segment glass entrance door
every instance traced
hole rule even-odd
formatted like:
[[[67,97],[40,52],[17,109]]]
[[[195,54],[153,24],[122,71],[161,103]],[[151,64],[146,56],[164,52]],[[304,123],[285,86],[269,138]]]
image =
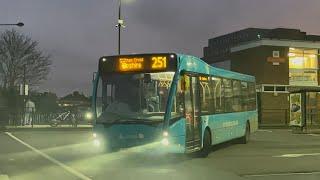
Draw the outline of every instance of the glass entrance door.
[[[200,149],[201,147],[201,134],[200,107],[200,103],[199,98],[200,100],[199,85],[199,80],[197,76],[185,75],[185,88],[186,86],[184,97],[185,95],[185,106],[186,128],[186,152],[192,152]]]

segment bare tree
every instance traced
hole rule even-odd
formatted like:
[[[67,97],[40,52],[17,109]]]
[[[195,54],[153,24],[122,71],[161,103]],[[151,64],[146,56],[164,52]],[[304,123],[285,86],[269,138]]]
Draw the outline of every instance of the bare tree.
[[[0,36],[0,79],[4,88],[11,88],[24,81],[25,80],[27,84],[32,85],[38,85],[41,81],[46,79],[48,74],[50,70],[51,61],[49,56],[44,54],[41,50],[38,49],[38,42],[33,40],[29,37],[16,31],[15,29],[4,31]]]

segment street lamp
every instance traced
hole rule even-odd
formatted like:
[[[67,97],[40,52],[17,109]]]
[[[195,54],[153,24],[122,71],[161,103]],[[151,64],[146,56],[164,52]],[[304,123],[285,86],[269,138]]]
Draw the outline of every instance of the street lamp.
[[[118,53],[120,56],[121,52],[121,28],[124,28],[125,27],[124,22],[124,21],[121,16],[121,0],[118,0],[118,22],[116,26],[117,28],[118,26]]]
[[[11,23],[7,24],[0,24],[0,26],[16,26],[20,27],[24,26],[24,23],[23,22],[19,22],[15,24],[9,24]]]

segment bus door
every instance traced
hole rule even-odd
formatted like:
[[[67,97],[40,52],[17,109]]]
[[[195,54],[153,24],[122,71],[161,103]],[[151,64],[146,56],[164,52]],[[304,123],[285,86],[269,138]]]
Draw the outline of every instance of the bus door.
[[[187,75],[184,76],[185,82],[185,92],[184,96],[185,102],[185,106],[186,128],[186,152],[193,152],[199,150],[201,147],[201,136],[200,131],[201,133],[200,108],[200,101],[199,84],[199,80],[197,76]]]

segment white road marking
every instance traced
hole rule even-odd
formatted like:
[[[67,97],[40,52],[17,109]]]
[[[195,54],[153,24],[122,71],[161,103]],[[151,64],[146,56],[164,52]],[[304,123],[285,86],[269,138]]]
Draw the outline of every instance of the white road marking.
[[[8,175],[0,174],[0,180],[9,180],[9,179]]]
[[[310,136],[314,136],[319,137],[320,135],[320,134],[307,134]]]
[[[258,177],[273,176],[283,176],[298,175],[311,175],[320,174],[320,172],[294,172],[290,173],[278,173],[262,174],[255,174],[247,175],[243,175],[243,177]]]
[[[36,153],[48,160],[64,169],[75,176],[83,180],[90,180],[92,179],[79,172],[66,165],[55,159],[46,154],[30,145],[21,140],[10,133],[9,132],[5,132],[5,134],[6,134],[13,139],[24,145]]]
[[[256,131],[261,132],[267,132],[272,133],[272,131],[271,130],[267,130],[259,129]]]
[[[320,156],[320,153],[308,153],[304,154],[300,153],[302,154],[285,154],[278,156],[272,156],[275,157],[279,157],[290,158],[294,158],[306,156]]]

